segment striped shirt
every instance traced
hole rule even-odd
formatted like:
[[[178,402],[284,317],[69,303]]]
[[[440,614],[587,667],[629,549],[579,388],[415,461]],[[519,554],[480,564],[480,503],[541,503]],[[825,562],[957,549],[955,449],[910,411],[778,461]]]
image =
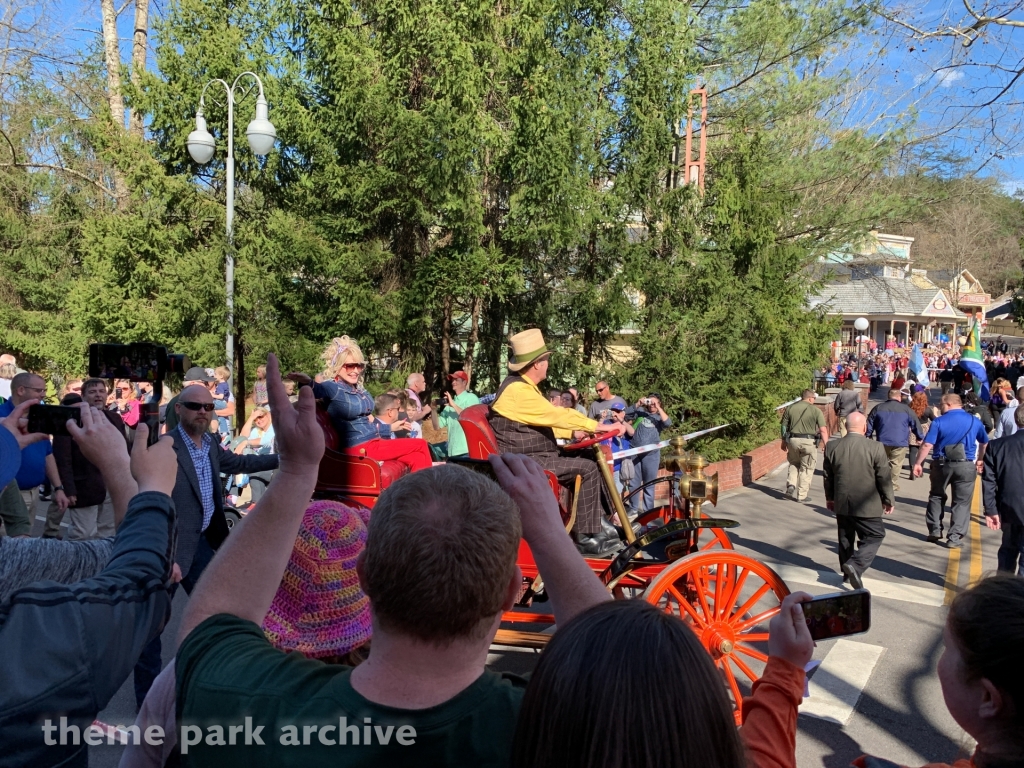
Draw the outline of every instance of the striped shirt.
[[[204,433],[199,447],[197,448],[192,438],[184,430],[180,423],[178,429],[194,465],[199,484],[201,500],[203,511],[203,522],[201,530],[205,531],[210,523],[215,507],[213,495],[213,484],[210,452],[213,442],[209,433]]]

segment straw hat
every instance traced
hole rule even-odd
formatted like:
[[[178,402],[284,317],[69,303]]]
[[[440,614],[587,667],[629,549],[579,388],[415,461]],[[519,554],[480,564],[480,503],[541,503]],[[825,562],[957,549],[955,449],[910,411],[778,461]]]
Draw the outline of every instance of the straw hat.
[[[365,643],[372,633],[368,599],[359,586],[355,561],[365,545],[367,534],[365,522],[359,511],[332,501],[315,501],[308,506],[283,578],[262,626],[267,637],[274,646],[285,651],[298,651],[308,657],[317,658],[345,654]]]
[[[529,329],[513,335],[510,339],[513,357],[508,364],[509,371],[516,373],[524,369],[544,356],[550,354],[545,344],[541,331],[537,329]]]

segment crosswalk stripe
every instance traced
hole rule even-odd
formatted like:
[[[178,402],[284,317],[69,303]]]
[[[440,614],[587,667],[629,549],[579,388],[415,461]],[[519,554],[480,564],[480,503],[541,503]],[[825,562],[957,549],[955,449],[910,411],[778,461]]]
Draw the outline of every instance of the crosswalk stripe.
[[[938,588],[898,582],[887,581],[866,576],[862,578],[865,588],[871,592],[873,597],[890,599],[935,607],[943,605],[944,599],[944,591]],[[786,583],[822,586],[839,589],[843,586],[842,575],[833,571],[818,570],[781,563],[765,561],[765,564],[774,569]]]
[[[821,664],[814,672],[808,684],[809,696],[802,701],[798,710],[802,714],[844,725],[848,722],[878,660],[884,649],[879,646],[842,639],[838,639]]]

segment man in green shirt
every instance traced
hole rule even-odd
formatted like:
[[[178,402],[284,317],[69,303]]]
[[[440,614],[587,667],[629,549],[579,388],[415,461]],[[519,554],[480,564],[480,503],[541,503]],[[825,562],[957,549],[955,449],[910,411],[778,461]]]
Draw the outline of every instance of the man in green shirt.
[[[256,766],[506,766],[524,684],[486,670],[486,659],[504,611],[513,605],[524,581],[516,562],[520,538],[527,540],[542,575],[558,625],[610,596],[567,537],[543,470],[529,458],[510,454],[490,458],[501,488],[482,475],[449,464],[411,474],[388,487],[372,511],[366,547],[356,562],[360,583],[371,602],[373,633],[368,659],[355,668],[324,663],[274,649],[259,628],[282,579],[307,503],[314,489],[324,445],[311,391],[303,386],[295,409],[289,408],[275,355],[267,363],[268,390],[280,455],[280,468],[258,504],[224,543],[194,591],[182,621],[176,666],[178,722],[183,765],[252,768]]]
[[[824,415],[814,404],[816,397],[814,390],[807,389],[802,392],[801,400],[788,408],[782,420],[782,434],[783,446],[788,452],[789,467],[786,496],[800,502],[807,497],[816,466],[817,451],[816,440],[820,436],[823,449],[827,443],[828,435]]]
[[[468,444],[463,430],[459,422],[459,416],[464,409],[480,403],[479,398],[469,390],[469,376],[463,371],[458,371],[448,376],[455,394],[454,398],[447,390],[445,394],[448,404],[439,414],[438,419],[441,427],[448,427],[448,456],[454,457],[468,454]]]

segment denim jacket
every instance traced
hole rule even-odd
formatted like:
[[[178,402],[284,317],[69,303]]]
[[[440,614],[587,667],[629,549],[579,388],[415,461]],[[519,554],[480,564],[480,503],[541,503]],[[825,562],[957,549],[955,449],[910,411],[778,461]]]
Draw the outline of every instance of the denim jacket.
[[[329,400],[327,411],[333,424],[339,435],[343,447],[350,448],[377,438],[390,439],[392,436],[390,426],[377,419],[371,422],[368,418],[374,408],[374,399],[367,391],[344,382],[325,381],[321,383],[314,383],[312,388],[315,398]]]

